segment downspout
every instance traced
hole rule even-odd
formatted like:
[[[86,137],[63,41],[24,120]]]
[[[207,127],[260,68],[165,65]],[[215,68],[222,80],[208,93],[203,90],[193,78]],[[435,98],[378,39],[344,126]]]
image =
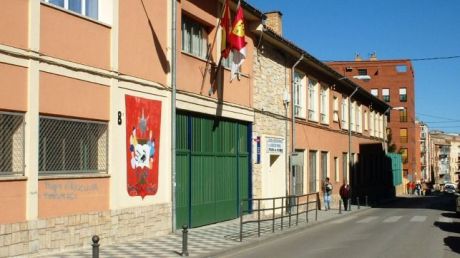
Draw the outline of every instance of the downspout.
[[[177,41],[176,37],[177,33],[177,5],[176,0],[172,0],[172,9],[171,40],[172,49],[171,60],[171,123],[171,179],[172,201],[172,231],[174,232],[176,229],[176,55]]]
[[[350,182],[350,173],[352,168],[351,151],[351,99],[358,90],[358,87],[356,87],[354,91],[352,93],[348,98],[348,142],[348,157],[349,169],[347,179],[347,184],[351,183]]]
[[[296,66],[303,60],[304,56],[303,54],[302,54],[295,64],[291,67],[291,86],[292,98],[291,102],[292,122],[292,133],[291,137],[292,141],[291,150],[291,156],[295,151],[295,106],[294,102],[295,98],[294,81],[295,71]],[[293,189],[293,184],[292,179],[293,177],[292,164],[290,164],[290,169],[289,180],[290,188],[289,195],[292,195]]]

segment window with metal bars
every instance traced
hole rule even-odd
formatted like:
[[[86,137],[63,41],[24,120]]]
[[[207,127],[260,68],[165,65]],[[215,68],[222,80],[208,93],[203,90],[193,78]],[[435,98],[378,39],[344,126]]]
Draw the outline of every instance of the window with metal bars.
[[[39,174],[68,174],[91,173],[98,173],[107,172],[108,136],[108,127],[107,123],[81,120],[75,120],[41,116],[40,118],[39,135]]]
[[[19,113],[14,113],[0,112],[0,160],[0,176],[17,175],[24,175],[24,148],[25,144],[24,127],[24,115]]]

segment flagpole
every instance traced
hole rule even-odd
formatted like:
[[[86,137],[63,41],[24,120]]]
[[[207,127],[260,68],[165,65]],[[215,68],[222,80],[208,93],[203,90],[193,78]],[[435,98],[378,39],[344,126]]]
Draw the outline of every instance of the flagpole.
[[[219,29],[221,24],[222,18],[226,8],[225,4],[224,3],[222,10],[218,23],[216,33],[215,33],[213,42],[207,53],[207,57],[205,69],[203,78],[200,90],[200,95],[202,95],[204,85],[207,77],[208,69],[210,62],[211,54],[215,44]]]
[[[219,60],[216,70],[215,74],[216,74],[213,81],[211,82],[211,86],[208,92],[208,95],[212,95],[211,94],[214,88],[213,86],[215,82],[219,71],[222,65],[223,55],[221,55],[219,59]]]

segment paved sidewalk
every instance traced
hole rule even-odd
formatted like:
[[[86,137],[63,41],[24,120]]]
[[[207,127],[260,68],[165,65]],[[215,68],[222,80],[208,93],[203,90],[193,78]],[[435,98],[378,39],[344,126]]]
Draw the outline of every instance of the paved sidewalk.
[[[307,224],[305,214],[291,217],[290,226],[287,218],[283,219],[283,228],[281,231],[281,220],[277,219],[274,225],[275,233],[272,233],[273,227],[273,221],[262,222],[260,227],[261,237],[258,237],[258,223],[245,224],[243,229],[244,237],[241,243],[239,239],[240,235],[240,223],[239,219],[224,222],[197,228],[189,229],[188,240],[188,249],[190,257],[216,257],[222,254],[230,252],[236,248],[242,248],[255,245],[265,240],[282,235],[291,233],[298,230],[304,230],[309,227],[358,212],[369,209],[369,207],[362,207],[358,210],[356,206],[352,206],[352,211],[342,211],[341,215],[337,209],[325,211],[318,211],[318,218],[315,222],[315,211],[310,211],[308,217],[309,221]],[[108,245],[104,245],[103,238],[100,242],[100,257],[122,258],[147,257],[180,257],[180,253],[182,249],[182,233],[181,230],[173,234],[158,237],[139,240]],[[92,250],[89,242],[88,247],[83,250],[73,251],[50,255],[41,256],[55,258],[59,257],[68,258],[92,258]]]

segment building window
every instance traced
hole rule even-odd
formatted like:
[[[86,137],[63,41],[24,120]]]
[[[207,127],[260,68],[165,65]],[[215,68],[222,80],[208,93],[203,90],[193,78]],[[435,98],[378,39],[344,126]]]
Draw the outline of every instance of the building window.
[[[378,89],[371,89],[371,94],[376,97],[378,97]]]
[[[400,122],[406,122],[408,121],[407,116],[407,109],[403,109],[399,111],[400,113]]]
[[[310,174],[309,181],[309,192],[312,193],[317,191],[316,182],[317,184],[316,175],[317,171],[316,170],[317,164],[316,160],[316,156],[317,152],[315,151],[309,151],[309,176]]]
[[[98,19],[99,1],[97,0],[43,0],[48,3],[68,10],[79,14],[93,19]]]
[[[1,148],[0,155],[0,176],[11,175],[24,175],[24,158],[25,154],[24,145],[25,141],[24,122],[24,114],[0,112],[0,144]]]
[[[70,174],[93,173],[107,172],[108,136],[108,127],[107,123],[101,123],[90,121],[75,120],[46,117],[40,117],[39,126],[39,174]]]
[[[208,42],[208,34],[204,26],[197,22],[192,20],[186,16],[182,16],[182,51],[186,53],[190,54],[203,59],[206,59]]]
[[[324,124],[328,124],[328,120],[329,104],[329,100],[328,95],[329,91],[327,87],[323,86],[321,86],[321,90],[320,97],[321,95],[320,102],[321,100],[320,113],[320,122]]]
[[[340,126],[344,129],[348,129],[348,123],[347,125],[348,117],[347,119],[348,111],[348,102],[347,98],[343,97],[342,100],[341,120],[342,126]]]
[[[339,120],[339,105],[337,96],[334,96],[333,99],[333,110],[334,108],[333,115],[333,120],[334,122],[338,122]]]
[[[382,89],[382,93],[383,99],[385,102],[390,102],[390,93],[389,89]]]
[[[350,118],[350,130],[354,131],[356,130],[355,123],[355,109],[356,103],[354,102],[351,103]]]
[[[328,153],[326,152],[321,152],[321,167],[322,175],[321,182],[324,182],[326,178],[327,176],[328,178]]]
[[[305,118],[306,116],[306,109],[305,105],[306,101],[306,94],[305,90],[306,76],[303,74],[299,72],[295,72],[294,75],[294,108],[295,116]]]
[[[396,71],[399,73],[403,73],[407,72],[407,66],[405,65],[397,65],[396,67]]]
[[[358,75],[368,75],[367,70],[368,69],[358,69]]]
[[[403,102],[407,102],[407,92],[406,88],[401,88],[399,89],[399,93],[400,101]]]
[[[408,132],[407,128],[400,128],[400,142],[403,143],[407,143],[408,141]]]
[[[400,151],[400,153],[402,157],[402,161],[404,164],[408,163],[408,149],[406,148],[401,148]]]
[[[317,115],[317,107],[318,103],[317,102],[318,96],[318,92],[317,87],[318,89],[318,83],[317,81],[313,79],[309,79],[309,96],[308,100],[309,102],[308,119],[311,120],[316,121],[318,120]]]
[[[343,179],[346,183],[348,176],[347,178],[348,168],[348,153],[342,153],[342,169],[343,175]]]
[[[339,162],[338,157],[334,157],[334,173],[336,182],[339,182],[340,181],[339,170]]]
[[[358,105],[357,103],[356,108],[356,131],[358,132],[362,132],[361,123],[362,125],[362,109],[361,105]]]
[[[369,128],[368,125],[368,121],[369,117],[368,113],[365,109],[364,114],[364,129],[366,132]]]

